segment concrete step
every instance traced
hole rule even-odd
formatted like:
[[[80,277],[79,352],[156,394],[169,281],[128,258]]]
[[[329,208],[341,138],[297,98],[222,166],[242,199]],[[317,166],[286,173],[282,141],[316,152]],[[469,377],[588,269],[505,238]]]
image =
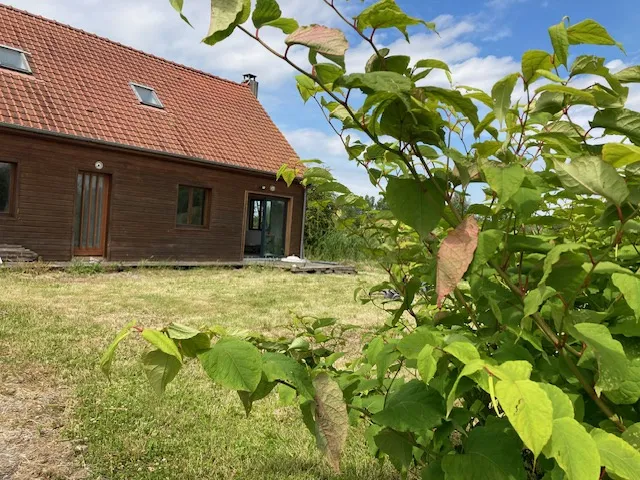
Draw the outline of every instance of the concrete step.
[[[17,245],[0,244],[0,258],[3,263],[14,263],[33,262],[38,260],[38,254],[24,247]]]

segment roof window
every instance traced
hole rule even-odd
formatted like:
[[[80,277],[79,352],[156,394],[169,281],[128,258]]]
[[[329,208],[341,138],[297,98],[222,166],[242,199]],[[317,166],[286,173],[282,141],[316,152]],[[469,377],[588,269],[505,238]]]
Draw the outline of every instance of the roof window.
[[[133,83],[130,83],[132,88],[139,100],[142,104],[158,108],[165,108],[153,88]]]
[[[27,59],[25,52],[8,46],[0,45],[0,68],[4,68],[19,71],[25,73],[30,73],[32,72]]]

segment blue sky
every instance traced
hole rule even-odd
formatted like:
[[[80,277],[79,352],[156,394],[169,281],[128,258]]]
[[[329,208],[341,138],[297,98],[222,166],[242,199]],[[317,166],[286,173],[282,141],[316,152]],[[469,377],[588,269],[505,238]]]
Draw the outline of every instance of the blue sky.
[[[207,30],[209,0],[185,0],[185,12],[194,25],[194,30],[182,22],[165,0],[2,0],[7,4],[55,19],[151,53],[240,82],[243,73],[256,73],[260,82],[260,100],[302,158],[320,158],[328,164],[338,178],[359,194],[374,193],[366,175],[346,158],[339,139],[333,134],[314,103],[304,104],[297,94],[292,70],[239,32],[220,45],[209,47],[198,42]],[[494,82],[509,73],[519,70],[520,57],[526,49],[551,49],[546,29],[566,15],[575,23],[585,18],[594,18],[605,26],[614,38],[624,44],[627,55],[612,47],[588,48],[589,52],[605,56],[619,67],[640,62],[640,7],[635,0],[466,0],[462,1],[426,0],[396,0],[409,14],[436,22],[440,37],[428,32],[423,28],[413,28],[412,42],[408,44],[393,32],[384,32],[378,38],[379,43],[399,54],[408,54],[415,58],[439,58],[452,66],[455,84],[477,86],[488,91]],[[339,20],[322,0],[279,0],[285,15],[297,18],[302,24],[319,23],[331,26],[340,26]],[[347,67],[353,71],[361,69],[371,52],[356,36],[349,35],[351,47],[347,59]],[[364,7],[358,0],[336,0],[336,4],[348,14],[354,14]],[[281,50],[283,36],[273,29],[263,32],[262,38]],[[633,108],[640,109],[640,92],[633,91],[630,100]],[[306,56],[301,46],[292,52],[294,58],[303,63]],[[366,0],[363,5],[374,3]]]

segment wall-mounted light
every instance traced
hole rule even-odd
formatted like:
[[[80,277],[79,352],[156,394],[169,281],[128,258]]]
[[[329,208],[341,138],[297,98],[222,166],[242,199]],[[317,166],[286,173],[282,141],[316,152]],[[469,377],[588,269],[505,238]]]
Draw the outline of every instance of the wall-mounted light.
[[[262,190],[266,190],[266,186],[264,185],[262,185],[261,188]]]
[[[104,166],[102,161],[96,161],[95,164],[95,168],[98,170],[102,170]]]
[[[269,188],[269,189],[271,192],[275,192],[276,188],[274,185],[271,185]]]

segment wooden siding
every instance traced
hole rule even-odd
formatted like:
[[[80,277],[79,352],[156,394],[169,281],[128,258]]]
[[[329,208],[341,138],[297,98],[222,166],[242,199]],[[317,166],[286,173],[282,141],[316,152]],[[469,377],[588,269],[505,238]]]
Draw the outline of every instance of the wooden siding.
[[[156,155],[141,153],[41,135],[2,129],[0,133],[0,161],[17,162],[17,200],[14,216],[0,216],[0,243],[21,245],[38,253],[44,260],[63,261],[72,259],[74,205],[77,173],[97,171],[94,166],[97,161],[103,162],[104,168],[99,172],[111,175],[110,208],[108,222],[106,258],[111,261],[166,260],[239,261],[243,256],[246,192],[260,192],[264,184],[270,195],[290,197],[291,215],[287,255],[299,255],[303,216],[303,189],[298,183],[289,188],[283,181],[275,182],[275,175],[253,173]],[[176,203],[179,184],[211,188],[208,228],[202,229],[176,227]],[[271,184],[277,188],[273,193],[268,190]]]

